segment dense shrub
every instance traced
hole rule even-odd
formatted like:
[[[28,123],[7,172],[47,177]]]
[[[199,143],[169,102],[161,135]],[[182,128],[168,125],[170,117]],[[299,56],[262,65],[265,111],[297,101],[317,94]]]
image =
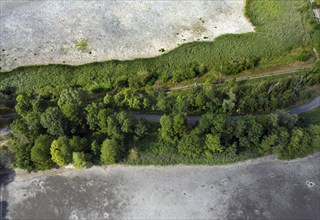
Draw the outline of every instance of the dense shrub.
[[[51,137],[46,135],[41,135],[35,140],[34,145],[31,150],[31,159],[33,162],[37,170],[44,170],[52,168],[53,162],[51,159],[50,149],[52,141],[53,141]]]
[[[107,165],[113,164],[117,162],[117,159],[119,150],[119,146],[116,140],[107,139],[102,143],[101,150],[101,163]]]
[[[178,145],[178,151],[179,153],[187,156],[188,157],[193,158],[199,156],[200,156],[203,151],[203,142],[199,136],[193,132],[189,133],[191,134],[186,134],[181,140]]]
[[[86,167],[86,166],[90,164],[89,163],[87,160],[86,156],[84,152],[73,152],[72,157],[73,164],[75,168],[80,169]]]
[[[66,136],[62,136],[55,140],[53,141],[51,145],[50,152],[52,156],[52,161],[54,161],[57,165],[62,166],[64,166],[72,162],[72,153],[71,148],[69,144],[69,140]]]

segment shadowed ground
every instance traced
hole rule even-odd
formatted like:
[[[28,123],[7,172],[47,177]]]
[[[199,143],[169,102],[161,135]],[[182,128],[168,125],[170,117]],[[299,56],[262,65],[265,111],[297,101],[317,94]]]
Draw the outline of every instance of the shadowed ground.
[[[195,166],[141,167],[112,166],[107,168],[97,167],[79,171],[65,169],[47,171],[46,173],[28,174],[18,170],[15,181],[7,185],[2,191],[3,198],[7,203],[7,218],[14,219],[68,219],[94,218],[105,219],[220,219],[319,219],[320,177],[320,153],[306,158],[290,161],[280,161],[270,157],[262,158],[232,165],[218,166]]]

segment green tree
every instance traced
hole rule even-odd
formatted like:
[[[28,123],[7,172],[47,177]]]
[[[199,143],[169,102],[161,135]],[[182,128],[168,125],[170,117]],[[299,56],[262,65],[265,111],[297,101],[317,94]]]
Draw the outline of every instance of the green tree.
[[[105,139],[101,146],[101,160],[102,164],[107,165],[116,163],[119,150],[119,146],[116,140],[110,139]]]
[[[124,107],[125,103],[125,97],[123,93],[120,92],[118,93],[114,96],[114,100],[116,105],[117,106],[121,108],[122,107]]]
[[[14,154],[15,157],[14,166],[19,168],[28,170],[29,172],[33,170],[34,169],[34,165],[31,159],[31,151],[32,145],[28,144],[21,143],[17,140],[13,140],[13,141],[10,147],[10,151]]]
[[[201,133],[205,133],[210,132],[210,129],[212,125],[212,123],[215,119],[215,117],[213,113],[212,112],[208,112],[204,114],[200,118],[198,127]]]
[[[228,156],[232,157],[236,156],[237,150],[237,145],[236,143],[232,143],[234,144],[227,146],[229,147],[226,147],[224,154]]]
[[[200,155],[203,152],[202,141],[198,135],[192,132],[189,134],[184,135],[178,145],[178,152],[181,154],[183,154],[190,158],[193,158]]]
[[[80,169],[81,169],[89,165],[90,164],[87,160],[86,156],[84,152],[73,152],[72,156],[73,160],[73,164],[75,168]]]
[[[16,112],[23,117],[31,111],[32,111],[32,104],[30,98],[28,96],[21,94],[16,97],[16,99],[17,103],[15,107]]]
[[[227,121],[227,116],[222,114],[218,114],[213,117],[213,121],[211,121],[212,126],[211,127],[211,133],[212,133],[216,134],[214,133],[220,134],[225,132],[226,131]]]
[[[311,125],[308,129],[311,139],[311,141],[310,146],[313,151],[317,151],[320,150],[320,125]]]
[[[81,106],[84,102],[85,97],[86,99],[86,95],[84,91],[80,88],[66,88],[61,91],[60,96],[58,100],[58,105],[60,108],[64,105],[66,104],[70,104],[78,106]]]
[[[145,123],[146,122],[144,122],[141,120],[139,120],[135,127],[134,132],[136,141],[137,140],[138,140],[147,135],[148,133],[148,129]]]
[[[100,158],[101,149],[101,145],[95,140],[91,143],[91,150],[93,155],[93,159],[97,160],[97,162]]]
[[[138,158],[138,149],[136,148],[131,148],[129,152],[128,157],[129,161],[136,161]]]
[[[41,116],[40,120],[41,124],[44,128],[46,128],[48,133],[54,136],[60,136],[65,134],[66,126],[66,122],[64,117],[62,113],[59,108],[55,107],[49,107]]]
[[[36,98],[37,99],[32,102],[32,106],[33,112],[37,112],[42,113],[45,111],[48,106],[47,101],[40,96]]]
[[[176,98],[176,99],[174,107],[175,107],[174,111],[181,114],[187,113],[188,109],[187,103],[185,97],[178,95]]]
[[[223,100],[222,106],[224,110],[224,112],[231,112],[234,108],[235,106],[236,96],[231,89],[228,94],[229,98],[228,100],[226,99]]]
[[[14,137],[19,143],[24,144],[32,143],[34,139],[30,138],[28,124],[21,118],[17,118],[19,119],[14,120],[10,125],[11,130]]]
[[[50,152],[52,156],[52,161],[54,161],[57,165],[62,166],[69,164],[71,161],[72,163],[72,152],[71,148],[69,144],[69,140],[66,136],[62,136],[55,140],[53,141],[51,145]]]
[[[97,121],[98,119],[98,124],[100,128],[103,132],[107,132],[108,128],[108,122],[107,122],[109,115],[110,117],[111,111],[108,109],[103,108],[105,109],[100,109],[98,114]]]
[[[61,110],[64,116],[72,122],[77,124],[78,125],[82,125],[83,123],[83,117],[81,113],[82,112],[80,107],[76,106],[77,105],[67,103],[67,104],[62,105]]]
[[[249,145],[248,147],[252,149],[255,148],[256,148],[260,145],[261,141],[261,138],[263,134],[263,128],[261,124],[258,120],[258,119],[252,116],[247,116],[246,119],[247,126],[246,127],[248,140],[250,144]]]
[[[117,119],[121,128],[121,131],[125,133],[129,133],[133,131],[134,123],[135,123],[133,118],[126,113],[127,112],[121,111],[123,112],[119,112],[116,116],[116,120]]]
[[[168,103],[166,100],[165,95],[164,93],[159,93],[158,97],[157,95],[157,100],[156,104],[157,110],[164,112],[166,112],[168,109],[169,108]]]
[[[174,141],[173,138],[174,138],[173,123],[172,117],[167,115],[162,115],[160,119],[160,124],[161,128],[159,130],[160,135],[161,139],[165,141],[170,143]]]
[[[104,120],[102,119],[100,119],[99,116],[98,117],[100,110],[104,107],[99,103],[100,104],[94,103],[90,103],[92,104],[87,105],[86,109],[85,107],[86,113],[86,119],[87,123],[92,131],[98,129],[100,120]]]
[[[103,100],[103,103],[109,106],[112,106],[114,102],[113,96],[108,93],[107,92]]]
[[[70,139],[69,140],[69,145],[72,151],[75,152],[79,152],[87,150],[88,144],[87,140],[86,138],[82,138],[78,136],[74,136]]]
[[[244,119],[240,117],[238,118],[237,119],[233,121],[234,129],[234,134],[238,139],[244,136],[246,131],[246,126],[245,119]]]
[[[151,108],[152,104],[151,100],[147,97],[143,98],[143,109],[146,110]]]
[[[264,136],[260,145],[260,152],[263,154],[269,153],[273,146],[275,146],[275,145],[277,141],[277,136],[275,134],[271,134],[271,135]]]
[[[44,129],[40,122],[40,119],[41,113],[37,112],[34,111],[27,114],[24,119],[26,123],[28,126],[28,135],[34,139],[42,133],[44,133]]]
[[[124,136],[119,123],[117,120],[115,115],[112,115],[107,118],[107,125],[106,134],[110,137],[111,137],[116,140],[120,141],[124,140],[125,137]]]
[[[288,145],[285,149],[284,147],[282,153],[282,158],[285,159],[293,159],[298,156],[301,150],[301,148],[300,148],[303,138],[303,131],[304,130],[295,128],[295,129],[292,130],[292,132],[289,144]]]
[[[290,130],[293,129],[298,119],[298,116],[296,115],[292,115],[284,111],[278,111],[277,113],[279,121],[279,125],[280,125]]]
[[[173,120],[173,128],[175,136],[177,136],[181,138],[187,130],[187,121],[186,117],[181,114],[176,114],[178,115],[174,115]]]
[[[221,145],[220,141],[220,137],[218,135],[208,134],[206,136],[205,145],[207,149],[213,153],[215,152],[222,153],[224,149],[223,148]]]
[[[276,145],[273,149],[273,152],[278,158],[283,159],[284,159],[283,155],[285,151],[286,147],[287,148],[290,136],[289,132],[284,128],[283,127],[279,127],[276,132],[275,135],[277,135],[277,141]]]
[[[206,110],[206,97],[203,91],[201,91],[196,95],[195,99],[195,103],[197,108],[199,109]]]
[[[31,150],[31,159],[38,170],[44,170],[49,169],[52,167],[53,163],[51,159],[50,151],[50,147],[52,142],[52,138],[50,136],[46,135],[40,135],[35,141],[34,145]]]
[[[143,104],[143,97],[140,95],[136,96],[138,95],[134,95],[127,99],[128,103],[128,105],[131,109],[140,110],[142,108]]]

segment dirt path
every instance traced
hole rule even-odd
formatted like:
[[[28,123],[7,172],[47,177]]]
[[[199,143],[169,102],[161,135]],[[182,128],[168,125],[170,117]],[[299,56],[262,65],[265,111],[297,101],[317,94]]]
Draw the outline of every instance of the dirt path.
[[[273,76],[287,74],[298,72],[306,70],[309,70],[313,68],[313,65],[311,64],[303,68],[295,68],[286,70],[278,71],[274,71],[256,75],[250,76],[240,77],[235,79],[237,83],[238,82],[248,80],[263,78]],[[225,82],[225,80],[222,80],[215,83],[207,84],[209,83],[197,83],[190,85],[183,86],[166,89],[169,93],[172,91],[186,90],[198,87],[209,86],[211,86],[221,84]]]
[[[295,108],[288,111],[291,114],[299,114],[310,111],[311,110],[315,108],[320,106],[320,96],[305,104]],[[159,122],[162,115],[152,114],[143,114],[136,112],[132,115],[138,119],[143,119],[150,122]],[[188,123],[193,124],[195,124],[199,119],[200,121],[201,116],[188,116],[187,119]]]
[[[18,115],[17,113],[12,113],[8,114],[0,115],[0,119],[4,119],[7,120],[16,118]]]
[[[308,103],[307,103],[296,108],[292,109],[288,111],[291,114],[300,114],[306,112],[307,112],[320,106],[320,96],[318,97],[317,97]]]
[[[320,106],[320,96],[319,96],[307,103],[293,109],[287,111],[291,114],[299,114],[310,111],[311,110],[315,108]],[[133,112],[131,113],[135,118],[139,119],[143,119],[150,122],[159,122],[162,115],[163,114],[145,114],[138,112]],[[187,117],[188,123],[193,124],[194,124],[201,118],[200,114],[199,116],[189,116]],[[10,119],[15,118],[16,118],[18,114],[16,113],[11,113],[13,114],[4,115],[0,116],[0,118]],[[2,132],[1,133],[2,129],[0,132],[0,137],[5,135],[7,133]]]

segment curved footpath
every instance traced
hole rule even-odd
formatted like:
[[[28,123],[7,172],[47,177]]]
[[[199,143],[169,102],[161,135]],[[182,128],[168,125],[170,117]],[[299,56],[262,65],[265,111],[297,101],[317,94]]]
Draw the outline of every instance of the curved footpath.
[[[315,108],[320,106],[320,96],[318,96],[310,102],[295,108],[288,111],[291,114],[300,114],[311,110]],[[132,114],[135,118],[139,119],[143,119],[150,122],[159,122],[162,115],[156,114],[144,114],[137,112],[133,112]],[[194,124],[202,117],[200,116],[188,116],[187,119],[189,124]],[[12,119],[16,117],[17,117],[17,113],[11,113],[13,114],[4,115],[0,115],[0,119]],[[0,127],[0,137],[5,135],[9,133],[10,131],[7,127],[3,128]]]
[[[288,112],[291,114],[300,114],[311,110],[316,108],[316,107],[320,106],[320,96],[317,97],[310,102],[293,109],[289,110]]]
[[[304,67],[300,68],[294,68],[285,70],[275,71],[268,72],[256,75],[245,76],[241,77],[235,78],[235,81],[238,82],[249,80],[262,78],[279,75],[294,73],[298,72],[303,71],[311,70],[314,66],[313,64],[309,64]],[[204,83],[197,83],[189,85],[176,87],[170,88],[166,90],[169,93],[173,91],[177,91],[186,90],[199,87],[208,86],[213,86],[224,83],[227,80],[221,80],[214,83],[208,83],[210,84]]]
[[[299,114],[310,111],[311,110],[315,108],[320,106],[320,96],[317,97],[308,103],[305,104],[295,108],[288,111],[291,114]],[[133,112],[133,116],[138,119],[143,119],[150,122],[159,122],[162,115],[152,114],[141,114],[137,112],[135,112],[134,114]],[[194,124],[202,117],[200,116],[188,116],[187,119],[189,124]]]

